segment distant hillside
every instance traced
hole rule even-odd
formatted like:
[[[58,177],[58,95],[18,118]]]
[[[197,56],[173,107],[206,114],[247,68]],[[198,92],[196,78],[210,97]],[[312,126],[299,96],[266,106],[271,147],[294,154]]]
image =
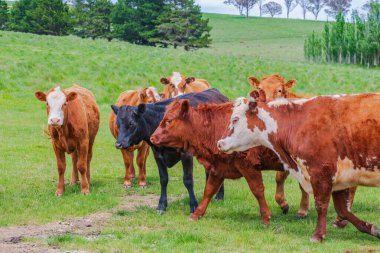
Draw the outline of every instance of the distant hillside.
[[[230,15],[212,14],[205,14],[205,17],[210,18],[210,24],[213,28],[211,34],[213,41],[211,45],[212,50],[218,54],[224,54],[243,55],[274,59],[278,58],[297,60],[303,60],[303,46],[306,38],[312,31],[321,32],[325,23],[320,21],[285,19],[272,18],[250,17],[247,21],[246,17]]]

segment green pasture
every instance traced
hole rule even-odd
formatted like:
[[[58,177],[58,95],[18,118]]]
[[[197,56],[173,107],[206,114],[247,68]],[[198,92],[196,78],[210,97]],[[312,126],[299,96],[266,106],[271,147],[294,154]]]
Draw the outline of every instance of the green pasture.
[[[63,37],[42,36],[0,31],[0,227],[15,225],[40,224],[88,214],[117,207],[124,195],[160,194],[158,171],[152,156],[148,158],[147,175],[148,188],[138,189],[136,181],[131,189],[122,189],[124,170],[120,152],[114,148],[114,140],[108,129],[109,106],[122,91],[147,86],[155,86],[161,91],[160,77],[168,75],[173,71],[206,79],[231,99],[246,95],[250,88],[246,78],[250,75],[260,76],[278,72],[288,79],[298,79],[295,92],[307,94],[353,93],[380,90],[380,69],[341,65],[326,65],[310,63],[303,60],[303,43],[306,35],[314,30],[321,31],[323,22],[261,18],[246,18],[235,16],[207,14],[213,27],[212,34],[214,42],[210,48],[188,52],[181,50],[154,48],[113,41],[82,39],[73,36]],[[244,179],[234,181],[226,180],[225,201],[211,203],[204,218],[197,222],[189,222],[188,194],[182,183],[182,168],[178,165],[168,171],[170,176],[168,191],[169,198],[179,199],[170,203],[166,213],[160,217],[153,209],[144,206],[133,212],[117,211],[95,239],[69,234],[45,238],[28,238],[39,243],[66,249],[108,252],[320,252],[359,252],[380,251],[380,241],[358,231],[351,225],[342,230],[333,229],[330,225],[336,216],[331,204],[328,219],[328,236],[322,244],[313,244],[308,241],[316,225],[316,212],[312,201],[309,215],[304,221],[296,218],[300,195],[297,182],[291,178],[287,179],[286,192],[291,211],[285,216],[274,200],[275,181],[273,172],[264,172],[267,201],[272,214],[271,224],[267,227],[261,225],[257,201],[253,198]],[[58,176],[54,156],[50,142],[43,132],[47,119],[44,104],[33,97],[36,90],[45,90],[56,85],[67,87],[74,83],[79,84],[93,91],[101,109],[101,126],[95,142],[92,170],[91,195],[85,196],[80,195],[80,187],[67,185],[65,194],[60,199],[54,196]],[[360,217],[380,226],[380,202],[378,189],[359,187],[352,210]],[[196,196],[201,201],[205,180],[203,167],[195,161],[194,176]],[[71,162],[68,156],[66,182],[71,176]]]

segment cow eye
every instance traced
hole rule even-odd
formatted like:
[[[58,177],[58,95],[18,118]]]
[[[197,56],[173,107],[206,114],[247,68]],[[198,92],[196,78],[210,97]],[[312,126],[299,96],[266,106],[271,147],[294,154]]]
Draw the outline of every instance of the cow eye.
[[[232,120],[232,124],[236,124],[238,122],[239,118],[236,117]]]
[[[170,119],[166,120],[166,124],[171,124],[172,120],[168,120]]]

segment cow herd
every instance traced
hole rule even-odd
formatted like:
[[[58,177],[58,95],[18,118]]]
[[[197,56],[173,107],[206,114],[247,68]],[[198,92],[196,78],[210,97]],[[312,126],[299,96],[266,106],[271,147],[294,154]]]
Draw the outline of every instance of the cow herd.
[[[216,199],[224,199],[223,179],[245,178],[252,193],[259,203],[262,223],[269,224],[270,213],[264,194],[264,187],[261,170],[276,170],[276,201],[285,214],[289,208],[284,196],[284,182],[289,174],[299,182],[302,195],[298,216],[302,218],[307,215],[309,208],[309,194],[313,194],[318,217],[317,226],[310,240],[319,242],[326,236],[327,211],[331,196],[338,215],[333,226],[343,228],[349,221],[360,231],[380,238],[380,229],[374,225],[359,219],[350,211],[357,185],[380,187],[380,113],[380,93],[321,96],[303,96],[292,93],[290,89],[296,84],[295,80],[286,81],[279,74],[265,76],[260,80],[255,77],[247,78],[253,89],[249,95],[232,102],[217,90],[211,88],[206,80],[186,77],[175,71],[172,76],[160,79],[161,83],[165,85],[163,93],[159,93],[155,87],[123,92],[112,107],[109,119],[109,128],[116,140],[115,147],[121,151],[125,167],[124,187],[131,187],[132,178],[136,176],[134,165],[134,151],[137,150],[138,182],[139,187],[146,187],[146,161],[151,147],[159,171],[161,190],[157,211],[162,214],[168,206],[167,195],[168,169],[181,161],[183,169],[183,182],[189,194],[191,220],[197,220],[203,216],[214,194]],[[53,88],[46,93],[39,91],[35,93],[37,99],[46,103],[48,118],[48,130],[56,157],[59,177],[56,196],[64,194],[65,153],[71,154],[73,167],[70,184],[77,184],[81,173],[81,193],[89,194],[92,148],[99,126],[99,110],[93,94],[85,88],[75,85],[69,89]],[[193,187],[193,156],[204,166],[206,173],[206,183],[202,200],[198,206]]]

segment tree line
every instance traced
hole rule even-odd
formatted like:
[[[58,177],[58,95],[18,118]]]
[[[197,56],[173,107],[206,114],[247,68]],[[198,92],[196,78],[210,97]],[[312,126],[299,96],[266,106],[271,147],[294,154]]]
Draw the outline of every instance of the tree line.
[[[368,11],[366,16],[360,16],[357,11],[353,11],[351,21],[346,23],[343,12],[339,12],[336,17],[336,22],[326,24],[320,37],[314,31],[306,40],[304,46],[305,57],[309,60],[320,62],[327,62],[353,64],[372,66],[378,66],[380,63],[380,4],[379,0],[371,0],[365,7]]]
[[[211,28],[208,24],[209,20],[202,17],[200,7],[191,0],[119,0],[114,3],[110,0],[73,0],[69,1],[55,0],[22,0],[15,2],[10,9],[4,0],[0,0],[0,29],[6,30],[39,34],[60,36],[72,34],[85,38],[104,38],[110,40],[115,38],[137,44],[154,46],[173,47],[183,46],[186,50],[206,47],[211,43],[210,32]]]
[[[342,12],[343,14],[347,14],[351,6],[351,0],[282,0],[284,4],[286,10],[287,18],[289,18],[289,14],[298,6],[300,6],[302,10],[303,15],[303,19],[306,19],[306,13],[309,12],[313,14],[316,21],[322,9],[325,9],[325,13],[330,17],[335,18],[338,12]],[[275,1],[263,2],[266,0],[225,0],[224,3],[228,5],[231,5],[237,8],[240,14],[246,16],[248,19],[249,13],[253,7],[257,5],[259,9],[259,14],[260,16],[268,14],[272,17],[276,15],[282,15],[282,5]]]

